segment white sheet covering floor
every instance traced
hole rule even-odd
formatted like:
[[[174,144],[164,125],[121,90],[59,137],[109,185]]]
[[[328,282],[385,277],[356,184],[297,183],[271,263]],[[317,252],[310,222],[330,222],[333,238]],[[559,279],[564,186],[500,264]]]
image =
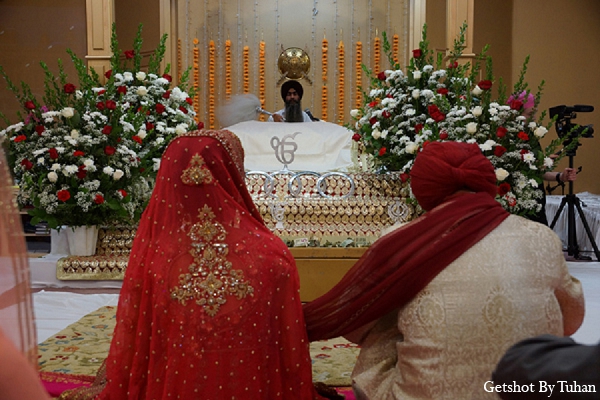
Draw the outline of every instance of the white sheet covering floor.
[[[111,305],[116,306],[118,301],[118,294],[83,294],[59,291],[41,291],[33,294],[38,337],[38,341],[41,342],[87,314],[103,306]],[[600,340],[600,262],[568,262],[571,273],[581,281],[583,286],[586,304],[586,314],[583,324],[573,337],[577,341],[587,344],[597,344]]]

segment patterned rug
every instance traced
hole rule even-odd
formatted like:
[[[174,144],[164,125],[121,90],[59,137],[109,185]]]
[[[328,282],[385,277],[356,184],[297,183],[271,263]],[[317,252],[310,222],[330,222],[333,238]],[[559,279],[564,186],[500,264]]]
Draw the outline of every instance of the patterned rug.
[[[94,376],[107,355],[116,321],[116,306],[106,306],[84,316],[78,321],[70,325],[58,333],[39,344],[39,365],[42,373],[59,373],[80,376]],[[351,386],[350,375],[355,363],[359,350],[358,346],[340,337],[325,341],[311,342],[310,350],[313,367],[313,381],[322,382],[330,386],[343,387]]]

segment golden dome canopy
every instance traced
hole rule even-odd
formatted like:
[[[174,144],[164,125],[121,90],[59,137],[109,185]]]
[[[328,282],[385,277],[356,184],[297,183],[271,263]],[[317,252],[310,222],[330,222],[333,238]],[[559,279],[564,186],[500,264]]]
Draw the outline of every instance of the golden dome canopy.
[[[283,50],[278,59],[278,67],[281,74],[287,78],[292,79],[299,79],[307,76],[310,66],[310,59],[306,51],[296,47],[291,47]]]

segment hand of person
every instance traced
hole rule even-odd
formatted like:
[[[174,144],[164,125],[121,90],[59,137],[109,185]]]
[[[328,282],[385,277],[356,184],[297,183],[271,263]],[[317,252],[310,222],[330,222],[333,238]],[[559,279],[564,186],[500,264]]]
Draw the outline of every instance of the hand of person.
[[[577,173],[575,169],[571,168],[566,168],[561,172],[560,179],[563,182],[575,181],[577,177]]]
[[[284,120],[282,116],[278,114],[273,114],[272,117],[273,117],[273,121],[276,122],[284,122]]]

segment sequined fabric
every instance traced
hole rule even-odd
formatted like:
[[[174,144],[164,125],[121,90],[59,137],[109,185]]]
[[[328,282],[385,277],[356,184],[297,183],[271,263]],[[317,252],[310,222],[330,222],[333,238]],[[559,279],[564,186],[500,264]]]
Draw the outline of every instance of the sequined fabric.
[[[581,284],[569,275],[558,239],[546,226],[511,215],[503,223],[441,272],[421,293],[403,308],[380,319],[361,342],[361,351],[352,376],[358,399],[413,399],[466,400],[497,399],[496,394],[484,391],[484,383],[491,379],[491,372],[508,347],[522,339],[544,333],[559,335],[572,334],[582,322],[584,309]]]
[[[236,136],[226,131],[199,132],[174,139],[163,156],[151,200],[141,219],[130,255],[117,310],[117,322],[106,365],[106,384],[98,399],[316,399],[312,382],[309,349],[299,295],[299,281],[293,258],[284,243],[267,229],[253,203],[240,172],[242,151]],[[196,155],[200,155],[214,179],[212,184],[189,185],[182,182],[182,174]]]

